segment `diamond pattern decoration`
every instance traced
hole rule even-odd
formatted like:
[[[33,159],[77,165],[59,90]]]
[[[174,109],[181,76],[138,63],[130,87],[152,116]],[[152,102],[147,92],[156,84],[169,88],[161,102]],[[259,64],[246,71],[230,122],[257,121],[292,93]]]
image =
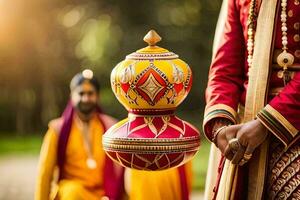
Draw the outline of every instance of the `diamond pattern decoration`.
[[[188,153],[182,153],[160,154],[155,154],[157,155],[149,154],[129,154],[117,152],[109,152],[110,151],[107,152],[110,158],[121,164],[125,167],[134,168],[134,169],[152,171],[169,169],[170,168],[175,167],[181,164],[185,161],[187,154]],[[192,153],[193,155],[196,151]]]
[[[139,88],[143,91],[150,97],[151,101],[155,101],[154,100],[156,96],[164,87],[157,81],[156,80],[153,75],[154,74],[150,74],[148,78],[143,85],[139,86]]]
[[[165,74],[164,74],[153,65],[149,67],[138,76],[138,80],[136,80],[136,85],[135,92],[146,101],[151,105],[153,106],[166,94],[168,81]]]

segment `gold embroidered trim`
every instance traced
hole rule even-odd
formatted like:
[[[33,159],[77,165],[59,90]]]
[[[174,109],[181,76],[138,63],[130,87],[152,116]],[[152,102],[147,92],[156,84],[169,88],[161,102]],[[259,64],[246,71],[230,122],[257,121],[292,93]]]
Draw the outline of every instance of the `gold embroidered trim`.
[[[128,145],[121,145],[107,144],[103,144],[103,147],[105,151],[121,152],[122,153],[126,152],[129,153],[141,153],[145,154],[162,153],[170,153],[183,152],[196,151],[199,149],[200,145],[200,143],[196,143],[194,144],[183,145],[177,146],[148,146]]]
[[[186,144],[190,142],[200,141],[200,137],[198,136],[189,137],[179,138],[149,138],[145,139],[133,138],[113,138],[105,137],[105,134],[103,137],[103,142],[107,142],[115,144],[128,144],[133,145],[131,144],[144,145],[142,144],[149,145],[159,145],[157,144],[164,145],[162,144],[168,145],[173,144],[175,145]]]
[[[297,135],[298,131],[290,122],[275,109],[271,106],[270,105],[266,105],[264,109],[276,118],[281,124],[283,126],[287,129],[290,134],[294,137]]]
[[[258,114],[257,117],[257,119],[271,132],[272,132],[276,137],[277,138],[285,145],[286,148],[288,144],[279,136],[275,133],[277,132],[272,131],[274,130],[268,125],[270,124],[264,123],[266,122],[262,119],[261,118]]]
[[[139,152],[144,151],[149,153],[149,151],[153,152],[168,152],[193,151],[199,149],[200,145],[200,137],[179,138],[173,139],[165,139],[151,138],[147,139],[127,138],[109,138],[103,137],[103,147],[105,150],[116,151]]]
[[[207,123],[211,120],[215,118],[225,118],[229,120],[234,124],[238,123],[237,122],[237,112],[232,108],[231,107],[224,104],[216,104],[206,109],[205,112],[203,122],[203,126],[202,128],[205,134],[204,134],[206,138],[210,141],[212,140],[206,136],[205,127]],[[217,112],[213,114],[209,114],[211,113],[219,110],[223,110],[227,112],[228,113],[222,112]]]
[[[270,165],[269,166],[269,173],[270,175],[267,184],[268,184],[267,191],[268,199],[288,199],[296,194],[295,189],[300,186],[300,179],[299,181],[300,175],[300,146],[296,145],[292,147],[285,150],[283,146],[276,143],[272,143],[271,147],[271,158],[269,161]]]
[[[205,112],[204,116],[208,115],[211,112],[217,110],[224,110],[230,113],[234,118],[236,121],[237,113],[232,107],[231,107],[225,104],[217,104],[215,105],[214,105],[206,109],[205,108]]]
[[[131,60],[147,60],[151,59],[156,60],[169,60],[178,59],[179,56],[172,52],[156,53],[151,53],[153,52],[147,53],[143,53],[135,52],[128,55],[126,56],[126,60],[130,59]]]

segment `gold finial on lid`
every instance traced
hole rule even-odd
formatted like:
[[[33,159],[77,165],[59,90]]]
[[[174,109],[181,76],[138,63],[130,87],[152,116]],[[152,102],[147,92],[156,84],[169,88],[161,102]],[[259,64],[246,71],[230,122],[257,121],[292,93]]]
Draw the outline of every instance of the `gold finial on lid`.
[[[158,44],[159,40],[160,42],[162,38],[159,36],[155,30],[151,30],[144,36],[143,40],[148,43],[149,46],[155,46],[157,42]]]

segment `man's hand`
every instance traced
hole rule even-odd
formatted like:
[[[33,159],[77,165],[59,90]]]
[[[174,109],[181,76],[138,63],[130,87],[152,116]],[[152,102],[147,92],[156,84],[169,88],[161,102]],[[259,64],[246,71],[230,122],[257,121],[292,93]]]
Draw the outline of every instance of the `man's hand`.
[[[217,136],[216,140],[216,144],[217,146],[225,157],[230,160],[232,160],[233,156],[234,156],[234,152],[230,149],[229,145],[229,141],[234,138],[236,138],[238,130],[239,130],[242,125],[231,125],[221,130]]]
[[[234,125],[227,127],[221,130],[217,136],[216,140],[216,144],[222,153],[227,159],[231,160],[233,164],[239,164],[242,159],[247,155],[251,157],[253,152],[259,145],[263,143],[267,136],[267,131],[263,124],[258,120],[253,120],[244,124]],[[229,141],[235,138],[237,138],[240,144],[240,148],[238,150],[234,150],[230,148]]]
[[[252,155],[253,151],[264,142],[267,137],[268,133],[265,126],[258,120],[252,120],[242,125],[240,129],[238,130],[237,135],[238,140],[243,147],[245,147],[245,151],[244,153],[243,155],[237,155],[236,156],[232,161],[233,164],[238,164],[243,157],[244,154],[248,155]]]

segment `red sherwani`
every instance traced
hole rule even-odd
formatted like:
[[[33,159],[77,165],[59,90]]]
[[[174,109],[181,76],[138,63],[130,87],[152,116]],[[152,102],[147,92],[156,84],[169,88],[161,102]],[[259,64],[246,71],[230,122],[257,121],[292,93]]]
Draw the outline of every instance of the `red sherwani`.
[[[278,190],[274,192],[275,186],[279,184],[280,180],[281,172],[290,167],[296,171],[290,175],[294,177],[300,176],[299,167],[295,169],[295,166],[300,166],[300,157],[295,155],[291,157],[292,151],[300,152],[300,136],[299,132],[300,128],[300,41],[299,37],[300,9],[300,4],[299,0],[288,0],[287,8],[288,46],[288,51],[295,56],[294,65],[290,68],[293,74],[292,80],[284,87],[283,80],[278,77],[279,68],[276,62],[276,57],[281,51],[282,46],[281,41],[282,34],[280,17],[281,9],[279,7],[279,18],[276,19],[275,24],[276,28],[273,40],[274,42],[274,58],[271,65],[271,71],[269,83],[268,104],[258,113],[257,118],[266,126],[273,136],[272,141],[270,158],[269,162],[270,174],[272,170],[276,169],[276,165],[281,159],[274,160],[275,156],[283,158],[283,148],[287,148],[288,158],[293,161],[285,165],[278,175],[270,175],[268,189],[271,198],[276,198],[284,187],[294,183],[286,181],[284,186],[280,186]],[[215,118],[225,118],[229,120],[234,124],[238,122],[237,112],[239,105],[245,105],[245,101],[248,82],[247,45],[247,23],[250,0],[229,0],[228,4],[226,21],[221,40],[211,64],[208,84],[206,92],[206,99],[207,103],[205,111],[204,121],[203,125],[204,131],[208,139],[212,140],[212,127]],[[300,197],[300,186],[298,186],[292,191],[299,191],[299,199]]]

